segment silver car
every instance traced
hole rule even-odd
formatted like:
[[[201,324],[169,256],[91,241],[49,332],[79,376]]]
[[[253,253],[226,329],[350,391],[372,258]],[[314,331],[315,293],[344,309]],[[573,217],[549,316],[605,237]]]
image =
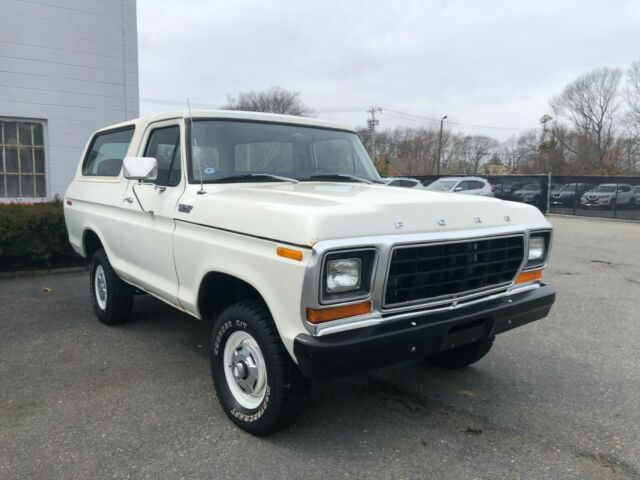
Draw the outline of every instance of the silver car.
[[[494,193],[495,189],[486,179],[479,177],[442,177],[426,187],[427,190],[442,192],[449,192],[490,197],[495,197]]]

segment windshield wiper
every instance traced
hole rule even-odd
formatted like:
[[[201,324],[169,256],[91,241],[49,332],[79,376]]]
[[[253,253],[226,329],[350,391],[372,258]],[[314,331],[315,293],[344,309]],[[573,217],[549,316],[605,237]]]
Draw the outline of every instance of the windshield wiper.
[[[266,179],[271,179],[279,181],[295,183],[301,182],[298,179],[263,173],[249,173],[247,174],[242,174],[232,175],[220,178],[207,181],[206,183],[229,183],[246,180],[263,178]]]
[[[360,182],[360,183],[373,184],[374,182],[354,175],[344,174],[319,174],[317,175],[313,175],[307,178],[313,180],[318,180],[322,179],[331,180],[344,180]]]

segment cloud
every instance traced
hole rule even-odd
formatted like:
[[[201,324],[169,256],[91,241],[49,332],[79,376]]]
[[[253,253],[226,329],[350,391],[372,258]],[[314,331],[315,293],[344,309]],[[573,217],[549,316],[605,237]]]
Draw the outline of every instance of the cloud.
[[[362,111],[330,113],[321,110],[375,105],[431,117],[447,114],[452,121],[489,125],[535,127],[538,118],[548,110],[548,98],[581,73],[603,66],[625,67],[638,58],[638,29],[640,22],[640,4],[634,0],[616,0],[612,2],[544,0],[538,2],[473,0],[428,1],[398,0],[393,2],[337,1],[200,1],[138,0],[138,18],[141,98],[179,101],[189,96],[193,102],[220,105],[228,95],[249,89],[261,89],[276,85],[300,91],[305,103],[318,109],[318,116],[350,125],[365,125],[366,114]],[[414,121],[381,115],[381,126],[419,125]],[[140,108],[143,114],[176,107],[143,101]],[[482,129],[502,138],[514,131]]]

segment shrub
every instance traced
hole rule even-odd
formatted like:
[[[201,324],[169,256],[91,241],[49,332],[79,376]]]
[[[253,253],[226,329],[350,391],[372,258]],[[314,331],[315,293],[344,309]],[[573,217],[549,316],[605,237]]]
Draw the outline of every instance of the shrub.
[[[68,241],[67,232],[64,218],[62,201],[58,197],[50,202],[28,204],[24,203],[18,203],[0,204],[0,271],[8,271],[57,268],[78,265],[82,265],[83,259],[73,251]]]

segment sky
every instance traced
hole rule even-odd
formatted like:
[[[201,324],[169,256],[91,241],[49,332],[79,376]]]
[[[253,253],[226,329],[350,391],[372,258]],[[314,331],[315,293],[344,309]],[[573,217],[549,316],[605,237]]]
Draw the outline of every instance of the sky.
[[[446,114],[445,126],[462,133],[491,135],[502,140],[523,130],[536,127],[541,116],[549,111],[549,99],[577,76],[602,66],[626,69],[633,61],[640,60],[640,0],[577,1],[401,0],[388,1],[244,0],[138,0],[138,24],[141,115],[185,108],[187,96],[195,108],[217,108],[240,91],[266,89],[274,85],[300,92],[301,100],[315,111],[315,116],[354,127],[365,127],[369,106],[381,107],[379,128],[434,126]]]

